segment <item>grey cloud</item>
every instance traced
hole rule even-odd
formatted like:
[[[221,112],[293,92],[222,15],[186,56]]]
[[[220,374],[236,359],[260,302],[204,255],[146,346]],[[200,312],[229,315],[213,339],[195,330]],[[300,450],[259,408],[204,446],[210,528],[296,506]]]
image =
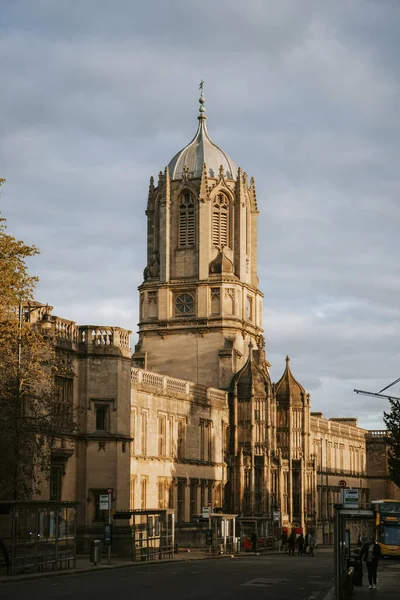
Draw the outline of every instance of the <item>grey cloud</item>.
[[[239,0],[148,2],[140,7],[127,0],[110,3],[103,0],[61,3],[38,0],[2,2],[0,54],[3,86],[0,103],[2,117],[0,155],[3,175],[9,180],[0,202],[12,232],[41,247],[42,254],[31,261],[32,271],[40,275],[38,298],[55,306],[55,313],[85,323],[117,324],[135,330],[138,316],[137,286],[141,281],[145,258],[145,210],[149,177],[158,173],[194,133],[196,127],[198,83],[204,77],[209,128],[213,139],[256,179],[260,215],[259,274],[265,297],[264,325],[274,380],[283,373],[285,354],[291,354],[294,374],[312,394],[312,407],[331,416],[358,414],[364,426],[381,426],[382,402],[354,397],[353,387],[377,390],[398,375],[400,322],[398,304],[399,149],[398,6],[391,2],[255,1],[245,4]]]

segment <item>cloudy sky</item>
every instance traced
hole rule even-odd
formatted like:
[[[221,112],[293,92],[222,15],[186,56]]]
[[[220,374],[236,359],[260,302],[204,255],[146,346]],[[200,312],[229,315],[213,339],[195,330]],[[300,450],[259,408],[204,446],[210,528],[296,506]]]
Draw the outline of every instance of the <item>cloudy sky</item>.
[[[376,391],[400,376],[400,278],[398,273],[400,209],[399,151],[400,131],[399,112],[400,4],[399,0],[201,0],[2,0],[0,4],[0,52],[1,74],[0,113],[0,175],[8,179],[0,201],[0,210],[8,218],[9,232],[41,248],[41,256],[32,260],[31,270],[41,278],[36,299],[54,305],[54,313],[81,323],[118,325],[137,331],[138,289],[145,264],[145,211],[149,177],[157,174],[192,137],[197,126],[198,84],[204,78],[209,131],[213,139],[255,178],[260,212],[259,284],[265,294],[264,319],[268,355],[275,381],[280,377],[289,353],[293,372],[311,394],[313,410],[321,410],[325,416],[359,416],[359,424],[368,428],[381,428],[386,401],[353,394],[354,388]]]

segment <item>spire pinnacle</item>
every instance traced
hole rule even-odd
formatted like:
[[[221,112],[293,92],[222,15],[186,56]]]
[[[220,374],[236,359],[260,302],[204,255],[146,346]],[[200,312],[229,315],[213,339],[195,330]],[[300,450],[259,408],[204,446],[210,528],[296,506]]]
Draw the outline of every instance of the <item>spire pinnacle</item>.
[[[201,94],[199,100],[200,105],[199,109],[199,113],[200,113],[198,117],[199,120],[205,119],[207,118],[205,114],[206,110],[205,105],[205,99],[203,93],[204,84],[204,80],[202,79],[199,85],[199,87]]]

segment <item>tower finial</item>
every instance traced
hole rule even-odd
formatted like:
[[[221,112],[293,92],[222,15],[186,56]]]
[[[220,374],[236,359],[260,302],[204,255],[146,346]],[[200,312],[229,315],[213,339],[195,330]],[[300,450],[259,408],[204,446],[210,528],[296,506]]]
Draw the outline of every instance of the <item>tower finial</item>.
[[[204,107],[205,101],[205,99],[203,93],[204,84],[204,80],[202,79],[199,85],[199,90],[200,88],[201,94],[199,100],[200,105],[199,112],[200,113],[198,118],[201,119],[205,119],[207,118],[205,114],[206,110],[205,105]]]

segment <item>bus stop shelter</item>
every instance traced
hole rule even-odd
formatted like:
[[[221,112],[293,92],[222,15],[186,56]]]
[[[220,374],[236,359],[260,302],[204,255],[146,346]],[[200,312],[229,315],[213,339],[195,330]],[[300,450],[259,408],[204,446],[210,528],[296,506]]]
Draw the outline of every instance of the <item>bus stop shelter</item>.
[[[0,501],[0,538],[1,542],[0,555],[0,570],[12,575],[16,574],[76,567],[76,518],[77,502],[45,501]]]
[[[343,598],[350,597],[354,578],[354,566],[349,569],[349,565],[351,560],[351,546],[350,533],[346,526],[346,522],[351,519],[352,521],[357,520],[361,522],[368,523],[373,530],[375,526],[375,515],[374,511],[369,509],[347,508],[341,504],[334,505],[335,510],[334,531],[334,553],[335,575],[335,600],[343,600]]]
[[[209,543],[210,551],[215,554],[225,554],[236,553],[239,551],[238,542],[236,535],[236,514],[229,514],[218,512],[213,512],[209,514],[209,530],[211,534],[210,538],[211,544]]]
[[[175,511],[171,509],[139,509],[135,510],[131,510],[115,511],[113,518],[116,520],[131,520],[132,542],[132,561],[142,560],[144,561],[157,560],[173,557],[175,548]]]

